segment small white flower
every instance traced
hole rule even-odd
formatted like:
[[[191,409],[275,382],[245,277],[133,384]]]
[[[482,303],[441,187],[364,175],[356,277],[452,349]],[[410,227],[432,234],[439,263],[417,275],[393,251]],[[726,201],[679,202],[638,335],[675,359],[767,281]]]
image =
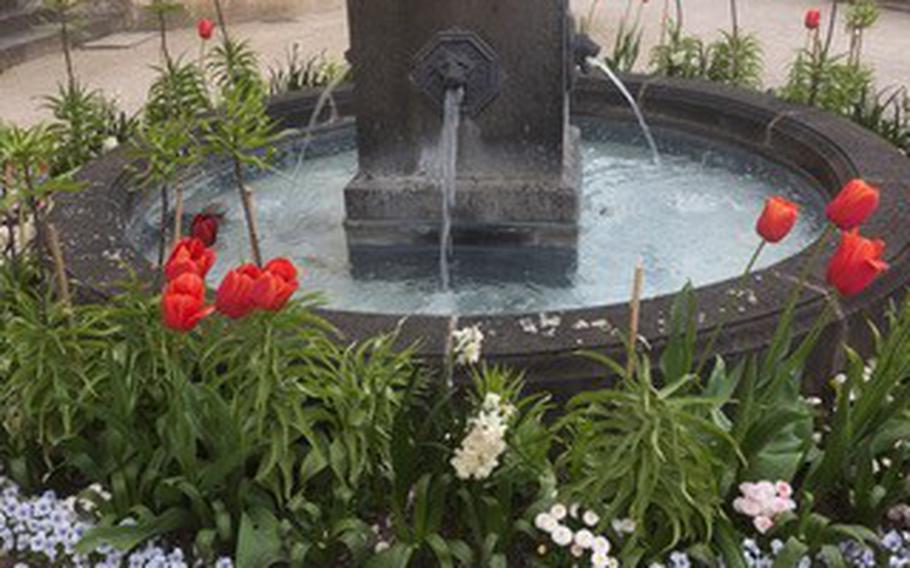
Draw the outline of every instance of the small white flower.
[[[573,557],[577,558],[581,558],[584,554],[584,548],[576,544],[572,544],[570,548],[570,553]]]
[[[611,543],[606,537],[602,536],[597,536],[594,540],[592,544],[592,550],[597,554],[603,554],[604,556],[608,555],[611,549]]]
[[[559,525],[552,531],[551,536],[553,542],[559,546],[569,546],[573,541],[573,532],[567,527],[563,525]]]
[[[390,548],[390,544],[383,540],[379,540],[374,547],[374,552],[378,554]]]
[[[102,149],[104,153],[110,152],[114,150],[119,146],[119,142],[116,137],[112,136],[105,138],[102,144]]]
[[[467,479],[474,478],[479,480],[487,478],[499,464],[499,458],[507,447],[504,438],[507,428],[509,406],[502,403],[501,396],[495,393],[488,393],[483,402],[479,414],[470,420],[471,428],[450,462],[460,479]]]
[[[592,567],[597,568],[606,568],[609,562],[609,558],[606,553],[599,552],[595,552],[591,558]]]
[[[600,521],[600,517],[593,511],[588,510],[584,513],[583,517],[583,521],[587,526],[591,527],[595,527]]]
[[[550,515],[558,521],[565,519],[567,515],[567,510],[565,506],[560,503],[556,503],[551,507],[550,511]]]
[[[484,338],[479,326],[475,326],[464,328],[460,330],[454,331],[452,336],[454,341],[453,352],[456,357],[456,363],[459,365],[475,364],[479,362],[482,352],[482,345]]]
[[[559,525],[556,519],[548,513],[542,512],[535,516],[535,525],[539,530],[550,533]]]
[[[595,539],[594,535],[587,529],[580,529],[575,535],[574,541],[576,545],[582,548],[586,549],[592,547]]]
[[[635,532],[636,528],[636,524],[634,520],[630,518],[623,519],[615,519],[610,523],[614,531],[619,534],[631,534]]]

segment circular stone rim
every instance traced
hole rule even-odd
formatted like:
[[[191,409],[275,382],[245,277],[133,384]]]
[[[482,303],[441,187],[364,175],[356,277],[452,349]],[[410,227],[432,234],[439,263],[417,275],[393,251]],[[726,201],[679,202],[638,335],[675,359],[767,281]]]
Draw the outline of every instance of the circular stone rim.
[[[811,178],[829,197],[853,177],[862,177],[882,189],[881,208],[863,229],[865,236],[886,238],[886,258],[892,268],[859,296],[843,301],[833,322],[825,329],[810,362],[810,391],[818,392],[839,363],[837,346],[845,341],[861,351],[873,342],[865,321],[880,322],[887,303],[901,293],[910,278],[910,231],[910,160],[878,136],[842,118],[814,108],[787,103],[768,95],[707,82],[631,75],[624,79],[651,123],[738,145]],[[578,355],[578,351],[597,351],[620,359],[624,350],[619,331],[626,328],[630,310],[624,303],[546,312],[545,325],[541,325],[541,314],[456,316],[371,314],[322,309],[316,311],[336,328],[339,341],[358,341],[380,333],[396,333],[398,346],[416,345],[415,353],[430,365],[439,365],[450,348],[450,330],[479,324],[484,334],[483,357],[490,364],[503,364],[522,369],[531,389],[549,390],[561,398],[602,383],[605,372],[600,364]],[[141,200],[136,192],[122,191],[132,160],[123,147],[86,165],[76,177],[87,185],[84,192],[57,197],[49,219],[60,228],[67,267],[82,301],[100,301],[121,288],[122,283],[136,276],[143,282],[155,282],[155,269],[125,240],[130,214]],[[814,245],[751,275],[748,284],[758,301],[730,303],[737,316],[728,322],[715,351],[728,356],[757,352],[769,342],[800,267]],[[572,93],[572,116],[629,120],[624,100],[604,79],[582,78]],[[653,355],[667,342],[674,293],[642,301],[640,333]],[[737,283],[737,278],[695,288],[700,341],[725,316],[721,310]],[[321,92],[306,91],[271,99],[268,112],[284,128],[305,128]],[[823,263],[813,271],[795,312],[794,336],[805,336],[826,304]],[[349,116],[353,111],[353,90],[347,86],[333,94],[338,111]]]

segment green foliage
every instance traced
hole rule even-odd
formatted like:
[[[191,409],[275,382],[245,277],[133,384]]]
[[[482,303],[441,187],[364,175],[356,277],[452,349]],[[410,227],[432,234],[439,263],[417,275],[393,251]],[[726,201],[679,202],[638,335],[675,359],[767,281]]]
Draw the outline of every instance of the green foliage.
[[[692,79],[705,77],[708,69],[708,52],[700,38],[683,34],[682,27],[671,22],[668,28],[668,42],[654,47],[651,53],[651,66],[660,74],[665,76]]]
[[[349,67],[326,59],[324,53],[303,60],[299,50],[299,44],[295,43],[287,54],[284,66],[270,69],[269,89],[271,96],[313,88],[323,88],[339,81],[350,80],[351,71]]]
[[[879,540],[875,532],[861,525],[837,523],[826,516],[815,511],[815,499],[811,493],[802,493],[800,506],[796,514],[786,513],[776,520],[774,535],[785,542],[784,546],[775,561],[775,567],[796,566],[803,556],[821,557],[827,566],[846,566],[846,560],[839,545],[846,541],[851,541],[872,547],[879,545]]]
[[[631,28],[626,29],[626,22],[623,20],[617,33],[612,52],[609,56],[605,57],[607,64],[613,69],[619,72],[632,72],[640,54],[640,49],[643,29],[637,21]]]
[[[881,14],[881,12],[876,0],[852,0],[847,4],[844,18],[848,30],[862,30],[867,29],[875,25]]]
[[[21,205],[32,207],[56,193],[75,191],[80,187],[67,175],[49,176],[49,162],[59,151],[57,133],[55,129],[42,124],[29,128],[13,127],[6,129],[4,134],[0,139],[0,162],[7,166],[4,176],[7,191],[6,200],[0,204],[0,209],[8,209]]]
[[[365,527],[355,513],[374,509],[383,495],[391,449],[391,434],[407,386],[416,372],[407,352],[394,352],[387,338],[361,345],[342,348],[328,338],[325,325],[309,313],[305,305],[295,305],[278,314],[261,314],[240,322],[210,321],[202,333],[180,337],[161,327],[157,304],[134,292],[105,305],[79,307],[71,315],[55,308],[43,316],[33,287],[5,286],[0,311],[4,349],[0,358],[0,405],[5,456],[20,481],[78,479],[111,487],[112,500],[102,505],[103,524],[83,546],[102,540],[127,547],[155,535],[189,530],[204,557],[231,551],[255,565],[264,557],[285,561],[302,546],[317,547],[334,538],[333,547],[351,543],[351,527]],[[310,532],[303,531],[301,520],[313,509],[328,517]],[[126,515],[138,521],[134,526],[115,526]]]
[[[493,393],[501,397],[503,404],[514,404],[516,409],[509,420],[506,441],[508,448],[499,465],[486,480],[460,480],[453,476],[450,462],[454,449],[472,426],[461,418],[466,411],[453,402],[453,393],[417,384],[411,392],[408,413],[400,415],[395,427],[392,466],[393,487],[391,527],[396,542],[391,548],[369,561],[368,567],[441,565],[446,566],[506,566],[525,559],[522,555],[537,536],[530,520],[542,507],[541,503],[550,500],[555,489],[555,473],[549,458],[554,433],[543,422],[548,406],[546,399],[539,396],[520,398],[521,381],[519,376],[499,368],[480,368],[474,374],[475,386],[469,397],[468,414],[476,413],[486,396]]]
[[[266,99],[263,92],[252,86],[248,87],[244,84],[235,88],[226,89],[220,102],[214,113],[202,121],[202,138],[207,153],[225,156],[239,163],[263,169],[267,167],[273,150],[272,144],[276,138],[276,125],[267,113]]]
[[[196,64],[169,60],[161,67],[155,67],[158,75],[150,87],[144,111],[144,118],[147,123],[154,124],[170,119],[190,117],[194,118],[211,109],[203,72]]]
[[[259,71],[257,56],[246,41],[236,41],[225,37],[220,45],[214,48],[209,56],[208,69],[221,93],[226,97],[229,91],[243,90],[256,91],[257,95],[262,96],[265,87]]]
[[[820,56],[806,50],[801,50],[791,67],[786,85],[782,89],[780,94],[783,98],[792,102],[814,105],[833,112],[849,116],[871,86],[872,72],[867,68],[845,62],[843,56],[829,58]]]
[[[712,80],[742,87],[757,88],[761,86],[761,77],[763,70],[762,50],[757,38],[751,34],[740,34],[736,35],[723,31],[721,39],[707,47],[709,62],[707,69],[707,77]]]
[[[910,302],[906,302],[901,308],[892,310],[888,316],[889,333],[883,336],[873,329],[876,340],[875,354],[869,370],[857,353],[848,350],[848,362],[843,381],[835,380],[832,385],[835,393],[834,410],[829,418],[830,432],[823,440],[820,452],[814,456],[811,469],[805,483],[806,489],[821,497],[832,499],[843,509],[851,512],[850,518],[871,524],[880,519],[888,508],[910,496],[910,491],[903,473],[910,464],[910,449],[905,446],[910,430]]]
[[[151,0],[144,8],[156,16],[163,17],[180,13],[185,9],[181,1],[175,0]]]
[[[47,96],[47,106],[52,112],[55,120],[52,126],[58,140],[56,152],[53,158],[52,169],[56,172],[68,172],[76,169],[101,153],[106,139],[113,138],[120,142],[125,142],[135,128],[135,120],[118,111],[114,102],[106,98],[98,91],[90,90],[77,82],[59,85],[57,96]]]
[[[907,87],[890,87],[875,93],[868,89],[864,92],[860,102],[856,105],[852,118],[857,123],[877,133],[900,149],[906,154],[910,154],[910,97]]]
[[[732,436],[713,419],[726,401],[723,397],[709,395],[700,388],[691,368],[695,352],[693,308],[689,291],[683,294],[674,311],[672,340],[661,361],[666,387],[655,386],[649,359],[643,356],[637,359],[636,372],[630,377],[618,363],[599,355],[592,355],[622,378],[616,388],[580,394],[569,403],[567,416],[564,420],[567,448],[563,458],[570,480],[569,492],[572,498],[603,512],[605,518],[630,517],[640,529],[623,544],[622,559],[632,566],[641,559],[667,551],[682,542],[706,542],[711,539],[723,499],[725,471],[738,459],[738,450]]]

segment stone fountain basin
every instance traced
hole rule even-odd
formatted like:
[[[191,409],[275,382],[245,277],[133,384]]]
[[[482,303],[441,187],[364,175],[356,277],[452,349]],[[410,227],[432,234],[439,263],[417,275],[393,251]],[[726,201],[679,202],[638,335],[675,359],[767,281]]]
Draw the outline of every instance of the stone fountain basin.
[[[812,381],[806,390],[818,392],[839,363],[838,346],[845,341],[861,351],[870,349],[872,339],[866,321],[880,322],[890,300],[902,297],[910,271],[910,161],[887,142],[871,132],[824,111],[787,103],[770,96],[706,82],[630,76],[625,79],[652,126],[671,128],[744,148],[806,175],[831,196],[849,179],[860,176],[883,190],[880,210],[863,229],[864,235],[885,238],[890,270],[860,295],[842,303],[835,321],[825,330],[811,361]],[[485,362],[523,369],[529,388],[553,392],[559,398],[599,385],[607,377],[604,368],[578,353],[582,351],[596,351],[621,358],[623,351],[621,334],[628,326],[629,308],[624,304],[518,315],[472,316],[447,316],[357,313],[322,309],[319,313],[337,328],[339,341],[354,341],[397,330],[400,346],[417,345],[416,352],[428,365],[439,366],[448,353],[450,330],[479,324],[485,336],[483,348]],[[115,292],[120,284],[134,276],[146,282],[154,282],[154,269],[127,240],[126,231],[133,211],[142,201],[136,192],[128,192],[130,156],[122,148],[84,167],[78,178],[87,184],[84,192],[59,197],[50,216],[63,235],[63,249],[70,275],[85,301],[98,301]],[[760,350],[769,343],[798,270],[809,254],[809,248],[781,262],[754,273],[747,285],[756,299],[736,305],[715,352],[730,357]],[[620,95],[604,79],[580,79],[572,95],[573,116],[632,120]],[[656,358],[667,340],[673,294],[643,301],[640,332]],[[738,282],[730,280],[695,289],[701,342],[724,315],[723,307]],[[286,128],[305,128],[320,93],[304,92],[272,99],[269,113]],[[825,305],[824,264],[818,264],[796,310],[795,333],[804,336]],[[341,115],[353,114],[353,91],[342,88],[333,95]],[[633,267],[629,266],[630,288]]]

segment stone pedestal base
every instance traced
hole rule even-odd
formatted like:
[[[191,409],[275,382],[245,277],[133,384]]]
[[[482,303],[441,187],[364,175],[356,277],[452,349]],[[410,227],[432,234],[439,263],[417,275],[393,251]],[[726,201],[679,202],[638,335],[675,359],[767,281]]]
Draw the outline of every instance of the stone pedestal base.
[[[455,245],[478,246],[533,246],[563,248],[574,248],[576,244],[581,172],[580,147],[575,136],[566,157],[562,175],[547,177],[510,178],[472,177],[460,173],[457,179],[455,205],[452,215],[452,238]],[[345,188],[346,228],[350,247],[430,245],[439,242],[443,198],[438,183],[422,177],[373,177],[360,174]]]

